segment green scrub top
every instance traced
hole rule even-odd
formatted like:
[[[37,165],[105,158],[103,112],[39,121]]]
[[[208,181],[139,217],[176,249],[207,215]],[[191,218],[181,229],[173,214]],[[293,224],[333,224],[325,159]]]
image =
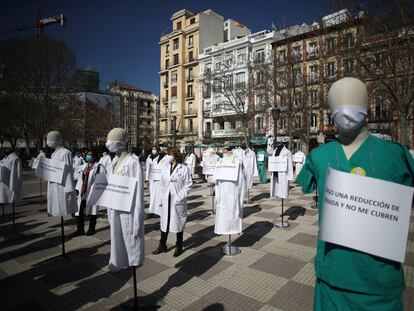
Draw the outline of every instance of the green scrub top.
[[[311,151],[296,181],[301,184],[303,193],[312,193],[317,185],[319,192],[318,200],[319,218],[319,224],[321,221],[327,168],[331,167],[340,171],[349,172],[356,167],[362,167],[366,172],[367,176],[409,186],[413,186],[414,174],[414,161],[408,150],[400,144],[380,139],[370,135],[348,161],[346,157],[342,145],[337,141],[330,142]],[[405,287],[402,265],[400,263],[388,260],[335,244],[324,242],[318,239],[315,267],[317,277],[332,286],[342,289],[374,295],[400,295]]]
[[[262,154],[264,155],[264,160],[262,161],[257,161],[257,165],[258,169],[260,182],[263,183],[261,184],[267,183],[267,170],[266,165],[268,156],[266,152],[263,150],[259,150],[257,153],[257,159],[259,155]]]

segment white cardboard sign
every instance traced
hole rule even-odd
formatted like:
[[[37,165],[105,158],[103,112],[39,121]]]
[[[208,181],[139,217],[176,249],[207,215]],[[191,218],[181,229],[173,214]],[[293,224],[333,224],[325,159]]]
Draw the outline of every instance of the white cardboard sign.
[[[226,161],[221,160],[217,163],[214,174],[214,179],[219,180],[236,181],[238,180],[239,164],[240,163],[229,163]]]
[[[130,212],[132,207],[133,201],[136,195],[137,179],[131,177],[121,176],[110,174],[97,174],[89,195],[87,199],[87,206],[92,206],[96,205],[125,212]]]
[[[67,169],[65,163],[63,162],[50,159],[46,158],[41,158],[39,161],[35,171],[35,175],[44,180],[61,184],[63,185],[63,179]]]
[[[258,154],[257,157],[257,161],[262,162],[265,160],[265,155],[263,154]]]
[[[324,199],[320,236],[322,240],[354,249],[398,262],[404,262],[409,225],[410,214],[414,188],[369,177],[355,175],[328,168]]]
[[[217,161],[209,161],[208,159],[203,161],[203,174],[208,175],[213,175],[217,164]]]
[[[268,170],[271,172],[287,172],[287,158],[278,156],[271,156],[269,157],[268,158]]]
[[[303,159],[302,155],[296,154],[295,153],[292,157],[292,161],[298,163],[303,163]]]
[[[4,165],[0,162],[0,183],[4,183],[8,188],[10,184],[10,178],[11,172],[9,168]]]

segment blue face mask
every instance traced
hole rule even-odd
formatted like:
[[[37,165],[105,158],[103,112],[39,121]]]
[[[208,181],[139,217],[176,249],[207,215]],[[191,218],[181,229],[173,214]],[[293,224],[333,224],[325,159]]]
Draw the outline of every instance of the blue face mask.
[[[85,158],[85,161],[88,162],[94,159],[93,158],[91,155],[87,155]]]

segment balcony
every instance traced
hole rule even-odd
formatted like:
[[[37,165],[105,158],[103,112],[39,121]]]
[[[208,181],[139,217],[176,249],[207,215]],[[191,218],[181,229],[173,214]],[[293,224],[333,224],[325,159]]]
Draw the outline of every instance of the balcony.
[[[160,118],[164,119],[169,118],[169,114],[170,115],[167,111],[162,111],[164,112],[160,112]]]
[[[255,134],[259,135],[263,135],[267,133],[266,132],[264,128],[257,128],[259,129],[255,129]]]
[[[194,97],[194,93],[190,92],[191,93],[186,93],[186,99],[193,99]]]
[[[168,97],[162,97],[162,102],[164,103],[168,103]]]
[[[160,136],[172,136],[172,132],[170,131],[164,130],[160,130]]]
[[[244,135],[244,134],[243,130],[237,129],[225,129],[223,130],[213,130],[212,133],[211,137],[214,138],[235,137],[239,137]]]
[[[319,78],[317,74],[309,74],[308,77],[308,82],[311,83],[317,83],[319,82]]]
[[[197,59],[194,57],[186,57],[185,60],[184,65],[188,66],[195,65],[198,63]]]
[[[203,98],[211,98],[211,91],[209,92],[204,91],[203,94]]]
[[[203,111],[203,118],[210,118],[211,116],[211,112],[209,108],[207,111],[207,109]]]
[[[189,82],[193,82],[194,81],[194,77],[192,76],[190,76],[186,78],[186,81]]]
[[[211,138],[212,134],[212,132],[210,131],[204,131],[203,133],[203,137],[206,138]]]
[[[168,82],[164,82],[163,84],[164,88],[168,88],[169,85]]]
[[[195,109],[191,108],[189,109],[188,109],[183,112],[183,116],[186,117],[196,117],[197,115],[197,111]]]
[[[193,129],[195,128],[191,129],[186,129],[179,132],[179,134],[184,135],[197,135],[198,133],[197,129]]]
[[[311,51],[313,52],[309,52],[307,53],[308,59],[309,60],[317,59],[319,56],[319,51]]]

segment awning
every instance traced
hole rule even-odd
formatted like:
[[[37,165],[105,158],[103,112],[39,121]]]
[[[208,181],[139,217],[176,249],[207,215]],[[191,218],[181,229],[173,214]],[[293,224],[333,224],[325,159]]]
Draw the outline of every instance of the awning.
[[[255,145],[267,145],[268,141],[268,138],[266,137],[254,137],[250,140],[250,144]]]

